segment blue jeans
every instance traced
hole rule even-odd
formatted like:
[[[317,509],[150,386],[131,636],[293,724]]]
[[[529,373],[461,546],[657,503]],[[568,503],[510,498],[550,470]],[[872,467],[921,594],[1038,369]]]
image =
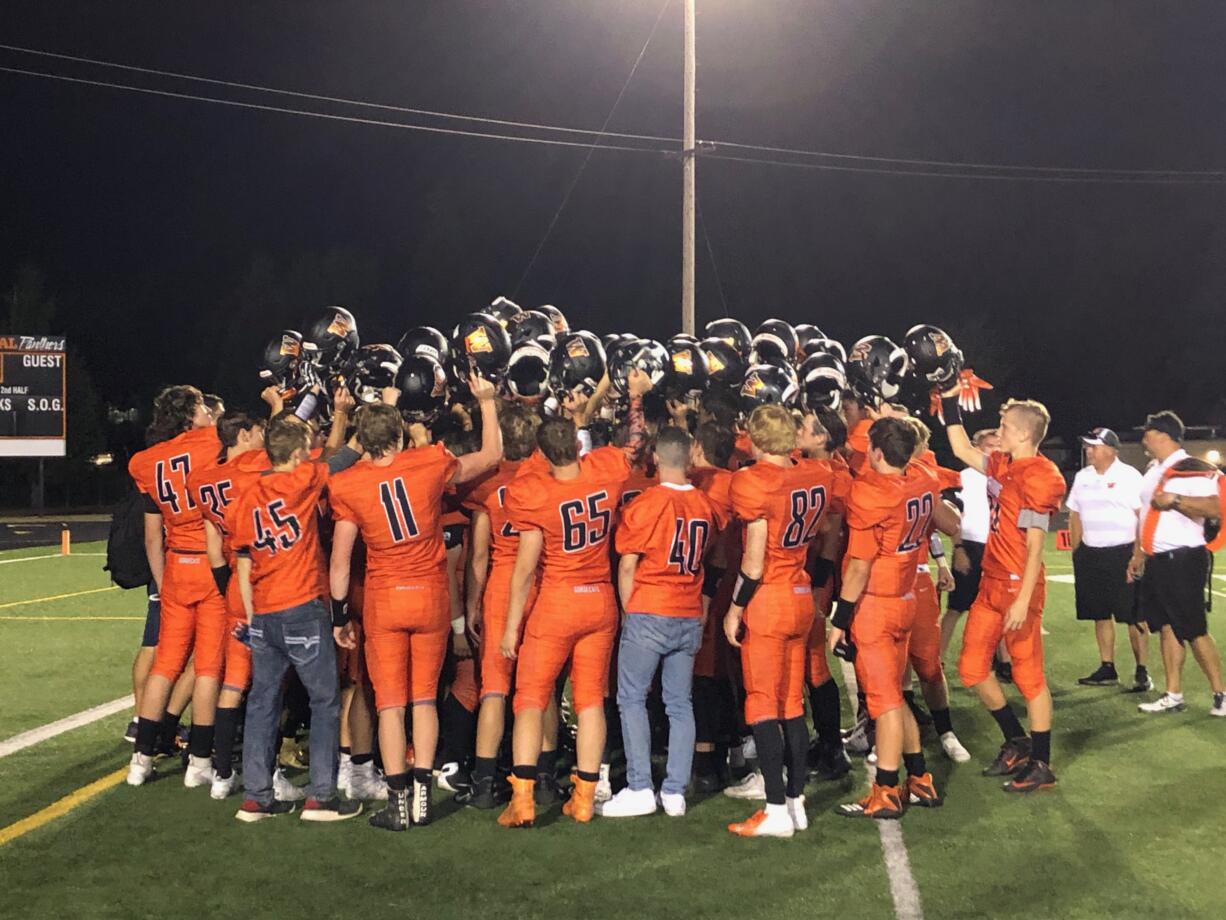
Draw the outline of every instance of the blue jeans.
[[[652,788],[650,731],[646,706],[647,695],[657,668],[661,668],[662,695],[670,726],[666,777],[662,785],[662,793],[683,795],[689,779],[695,740],[695,726],[691,696],[694,660],[702,639],[701,621],[697,618],[670,617],[646,613],[628,613],[623,624],[618,656],[618,702],[621,718],[629,789],[639,790]]]
[[[274,800],[272,781],[276,758],[283,677],[292,665],[309,695],[311,710],[309,796],[323,802],[336,795],[340,699],[335,648],[330,617],[321,601],[316,600],[283,611],[256,616],[249,630],[252,650],[252,683],[247,702],[243,749],[243,777],[246,797],[266,806]]]

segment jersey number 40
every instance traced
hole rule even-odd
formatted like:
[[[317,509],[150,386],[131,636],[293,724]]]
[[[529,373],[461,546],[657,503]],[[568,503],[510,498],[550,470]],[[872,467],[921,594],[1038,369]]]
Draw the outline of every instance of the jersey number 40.
[[[676,518],[675,531],[668,558],[669,564],[677,566],[678,574],[696,576],[701,569],[710,530],[710,523],[704,519],[692,519],[688,521],[682,518]]]

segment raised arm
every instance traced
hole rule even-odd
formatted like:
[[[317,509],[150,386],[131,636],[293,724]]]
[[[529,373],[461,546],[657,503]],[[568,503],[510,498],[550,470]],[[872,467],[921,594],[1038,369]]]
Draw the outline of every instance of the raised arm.
[[[479,404],[482,422],[482,438],[481,447],[477,452],[458,457],[458,464],[452,482],[461,483],[477,478],[496,466],[502,457],[503,451],[501,434],[495,397],[494,385],[489,381],[472,373],[469,378],[470,389]]]
[[[963,423],[958,398],[960,391],[960,384],[943,394],[941,402],[942,414],[950,447],[955,456],[968,466],[982,473],[986,473],[988,456],[973,445]]]

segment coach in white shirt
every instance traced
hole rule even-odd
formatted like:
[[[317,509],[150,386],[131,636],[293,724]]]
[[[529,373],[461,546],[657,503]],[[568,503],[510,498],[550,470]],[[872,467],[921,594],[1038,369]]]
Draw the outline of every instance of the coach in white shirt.
[[[1144,623],[1139,621],[1135,587],[1128,577],[1128,567],[1136,541],[1142,477],[1139,471],[1118,459],[1119,437],[1112,429],[1096,428],[1081,438],[1089,465],[1078,472],[1066,500],[1074,571],[1077,620],[1094,622],[1101,663],[1094,672],[1078,680],[1080,684],[1091,686],[1116,685],[1120,680],[1114,663],[1115,623],[1127,624],[1136,666],[1135,677],[1129,692],[1146,692],[1154,687],[1147,671],[1148,635]]]
[[[1142,443],[1155,461],[1144,475],[1141,496],[1143,506],[1136,548],[1129,564],[1130,578],[1141,578],[1141,599],[1151,631],[1161,630],[1161,644],[1167,691],[1157,701],[1139,706],[1142,712],[1167,713],[1186,709],[1182,691],[1182,671],[1188,643],[1214,694],[1210,714],[1226,718],[1226,686],[1222,681],[1220,653],[1208,632],[1206,594],[1210,555],[1206,547],[1205,520],[1221,521],[1219,482],[1221,475],[1215,466],[1189,456],[1181,447],[1185,428],[1176,414],[1166,410],[1146,418]]]

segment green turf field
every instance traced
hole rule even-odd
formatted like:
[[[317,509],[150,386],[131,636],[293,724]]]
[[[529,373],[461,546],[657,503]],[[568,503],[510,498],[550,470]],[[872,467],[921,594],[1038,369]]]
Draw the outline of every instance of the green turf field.
[[[810,830],[789,841],[736,839],[723,829],[751,809],[721,796],[694,802],[682,821],[658,816],[579,827],[551,811],[536,830],[510,832],[495,826],[493,814],[458,811],[443,803],[438,824],[399,835],[378,834],[361,821],[313,827],[289,818],[248,827],[232,820],[239,799],[212,803],[205,790],[184,791],[176,768],[141,790],[118,785],[0,849],[0,918],[210,916],[284,918],[414,916],[429,917],[891,917],[895,914],[877,826],[832,815],[829,808],[864,786],[859,764],[846,784],[809,786]],[[953,687],[954,724],[975,760],[956,769],[929,745],[930,762],[949,799],[934,813],[915,809],[900,824],[927,917],[1128,918],[1213,917],[1226,915],[1226,874],[1220,870],[1226,721],[1208,717],[1208,688],[1191,660],[1184,674],[1189,711],[1171,716],[1140,716],[1136,696],[1075,685],[1097,662],[1091,630],[1073,621],[1072,585],[1056,579],[1048,589],[1048,671],[1057,705],[1053,757],[1061,785],[1034,798],[1011,798],[978,772],[1000,743],[995,726],[966,691]],[[130,658],[141,637],[144,592],[104,591],[33,603],[18,602],[108,587],[99,556],[76,555],[0,566],[0,740],[130,693]],[[129,747],[119,739],[129,714],[120,713],[0,759],[0,830],[125,765]],[[1049,575],[1068,574],[1069,556],[1050,551]],[[1116,648],[1121,674],[1130,671],[1130,654],[1122,631]],[[1151,651],[1151,671],[1161,681],[1156,640]],[[26,550],[0,554],[0,560],[34,555]]]

